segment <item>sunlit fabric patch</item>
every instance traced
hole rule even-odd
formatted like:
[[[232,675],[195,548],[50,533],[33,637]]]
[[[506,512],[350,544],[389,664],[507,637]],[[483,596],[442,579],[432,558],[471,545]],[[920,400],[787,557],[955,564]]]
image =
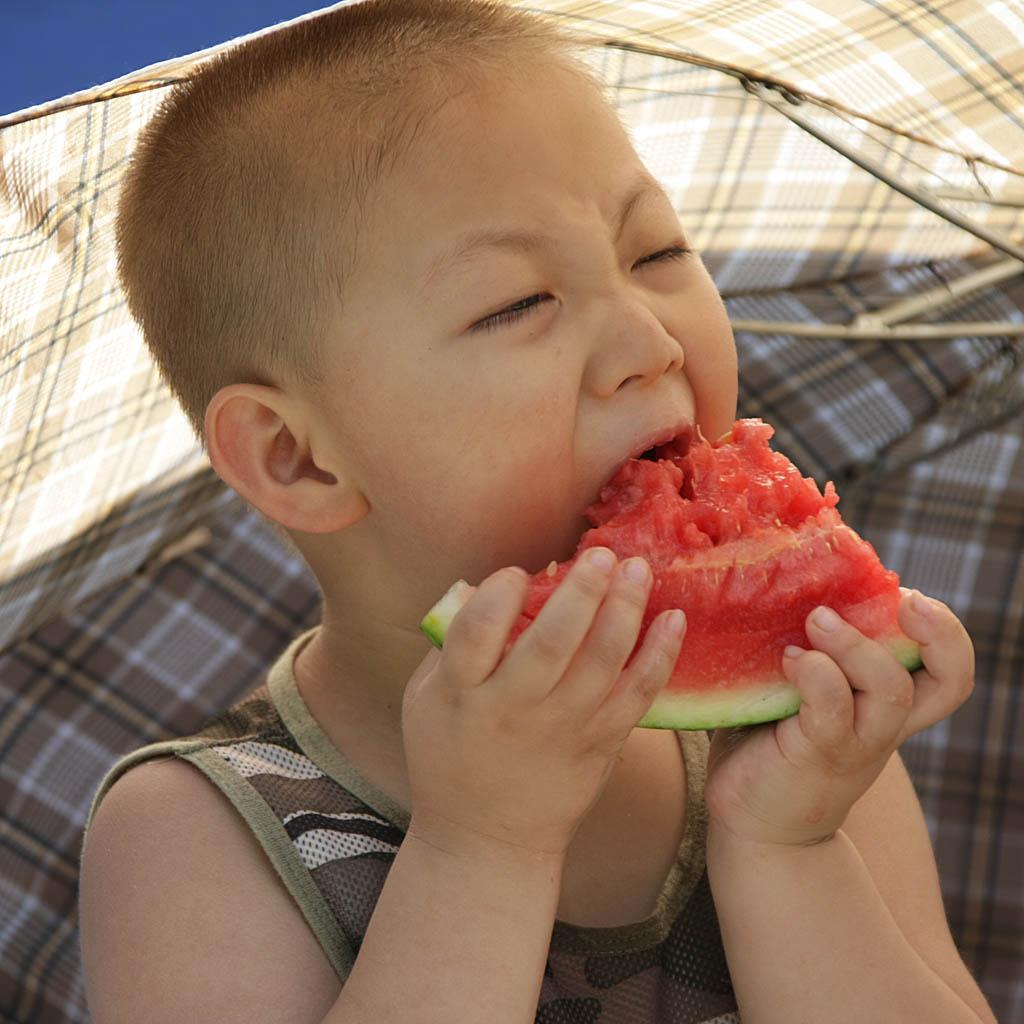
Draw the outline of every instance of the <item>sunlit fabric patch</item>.
[[[257,775],[268,774],[297,779],[312,779],[322,777],[323,773],[307,758],[277,745],[253,741],[242,741],[230,746],[217,746],[212,749],[245,778],[251,778]]]

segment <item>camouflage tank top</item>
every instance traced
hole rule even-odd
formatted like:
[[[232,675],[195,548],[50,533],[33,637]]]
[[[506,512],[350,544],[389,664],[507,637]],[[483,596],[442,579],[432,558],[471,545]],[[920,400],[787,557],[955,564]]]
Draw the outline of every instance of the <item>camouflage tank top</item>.
[[[103,782],[92,809],[121,774],[142,761],[174,755],[196,766],[224,793],[248,825],[300,909],[342,983],[351,968],[378,897],[408,823],[408,813],[354,770],[317,725],[298,691],[291,666],[309,633],[295,641],[270,671],[266,683],[192,737],[149,745],[121,760]],[[619,927],[582,927],[559,921],[555,922],[535,1024],[735,1024],[739,1021],[704,863],[706,820],[702,794],[708,742],[704,733],[679,733],[688,785],[685,833],[675,862],[653,913],[643,921]]]

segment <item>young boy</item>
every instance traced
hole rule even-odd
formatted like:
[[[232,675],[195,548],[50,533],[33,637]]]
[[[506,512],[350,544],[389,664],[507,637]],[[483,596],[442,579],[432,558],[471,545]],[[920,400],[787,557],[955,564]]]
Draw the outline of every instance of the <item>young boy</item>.
[[[697,424],[708,437],[725,432],[735,415],[737,362],[722,305],[663,192],[645,169],[609,106],[551,29],[512,9],[460,0],[370,0],[242,46],[183,86],[148,130],[126,187],[119,232],[121,266],[132,309],[225,481],[289,533],[324,588],[323,626],[290,647],[258,694],[198,736],[133,756],[108,780],[88,832],[81,891],[84,962],[94,1022],[623,1022],[770,1021],[991,1022],[991,1014],[950,940],[923,818],[896,749],[902,739],[951,713],[969,694],[974,663],[968,636],[948,609],[916,593],[903,597],[899,622],[922,646],[925,668],[911,677],[882,650],[821,608],[807,621],[808,651],[790,650],[784,668],[805,699],[798,717],[748,731],[702,736],[634,728],[685,646],[681,614],[661,615],[629,664],[651,578],[645,563],[598,550],[577,564],[529,632],[501,657],[524,595],[525,574],[575,549],[583,510],[622,461]],[[416,625],[430,603],[457,577],[482,582],[453,624],[443,653],[430,652]]]

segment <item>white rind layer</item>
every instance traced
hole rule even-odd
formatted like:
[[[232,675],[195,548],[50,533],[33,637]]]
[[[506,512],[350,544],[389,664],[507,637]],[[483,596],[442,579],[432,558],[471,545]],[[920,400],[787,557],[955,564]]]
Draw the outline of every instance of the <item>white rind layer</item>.
[[[452,620],[473,592],[473,588],[463,579],[454,583],[442,597],[428,612],[421,622],[421,629],[436,646],[441,648]]]
[[[801,701],[796,688],[786,679],[769,684],[759,683],[740,689],[733,686],[718,691],[690,692],[661,692],[638,725],[642,727],[680,730],[709,730],[730,726],[752,725],[787,717],[798,711]]]
[[[795,687],[787,680],[782,678],[769,682],[762,680],[743,687],[725,683],[720,691],[662,692],[639,723],[639,727],[672,729],[677,731],[708,730],[725,727],[760,724],[788,717],[799,710],[801,700]],[[908,671],[914,671],[922,666],[919,644],[904,635],[899,634],[879,640]]]

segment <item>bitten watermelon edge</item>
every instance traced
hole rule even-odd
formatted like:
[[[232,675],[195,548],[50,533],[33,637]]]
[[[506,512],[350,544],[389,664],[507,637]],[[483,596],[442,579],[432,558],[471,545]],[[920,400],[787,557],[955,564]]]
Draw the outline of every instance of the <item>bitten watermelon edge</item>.
[[[650,563],[654,579],[639,639],[660,611],[678,607],[687,614],[687,633],[673,674],[639,725],[680,730],[756,724],[785,717],[799,710],[800,696],[782,672],[782,653],[787,644],[807,645],[804,623],[812,608],[826,604],[886,648],[910,671],[921,666],[918,644],[903,634],[896,620],[900,579],[882,565],[872,546],[841,521],[834,485],[827,484],[824,493],[785,457],[768,446],[774,429],[757,419],[742,419],[719,441],[693,440],[688,446],[666,445],[647,458],[626,460],[586,514],[594,526],[584,534],[572,559],[548,567],[531,578],[524,610],[511,634],[510,643],[528,627],[581,552],[592,546],[608,546],[620,559],[640,554]],[[450,623],[473,589],[460,580],[427,613],[420,626],[436,646],[442,646]]]

